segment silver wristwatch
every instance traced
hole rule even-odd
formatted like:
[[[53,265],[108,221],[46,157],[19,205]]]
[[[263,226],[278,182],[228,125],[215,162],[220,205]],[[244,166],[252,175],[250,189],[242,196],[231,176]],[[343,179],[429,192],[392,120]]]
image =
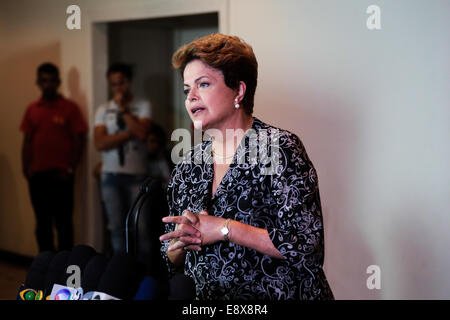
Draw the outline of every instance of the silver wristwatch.
[[[224,237],[225,242],[226,241],[230,241],[229,237],[229,233],[230,231],[228,227],[229,223],[231,219],[227,219],[224,225],[221,229],[221,232]]]

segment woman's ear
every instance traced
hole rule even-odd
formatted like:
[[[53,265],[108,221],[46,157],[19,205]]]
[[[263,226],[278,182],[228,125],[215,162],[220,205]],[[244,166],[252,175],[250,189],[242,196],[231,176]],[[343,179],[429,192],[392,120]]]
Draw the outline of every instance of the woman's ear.
[[[245,82],[241,81],[239,83],[238,91],[238,95],[236,96],[237,100],[238,104],[239,103],[244,99],[246,90],[246,86]]]

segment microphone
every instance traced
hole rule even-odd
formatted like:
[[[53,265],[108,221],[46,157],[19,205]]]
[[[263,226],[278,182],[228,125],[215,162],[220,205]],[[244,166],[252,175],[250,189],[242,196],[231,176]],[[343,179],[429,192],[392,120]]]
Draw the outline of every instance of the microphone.
[[[139,263],[135,257],[127,253],[116,253],[111,259],[104,273],[100,279],[97,291],[124,300],[132,300],[135,296],[143,276],[144,271],[143,266]]]
[[[36,256],[32,263],[27,275],[25,282],[25,285],[36,290],[45,290],[45,276],[49,267],[49,266],[55,255],[55,253],[50,251],[45,251],[47,252],[42,252]]]
[[[48,299],[46,300],[81,300],[83,296],[83,290],[80,286],[80,288],[75,288],[61,285],[57,284],[54,284],[50,295]]]
[[[65,285],[65,283],[61,283],[61,278],[65,275],[67,267],[67,263],[71,252],[67,250],[63,250],[56,254],[49,265],[45,278],[45,288],[44,292],[47,300],[52,292],[53,286],[54,284]]]
[[[158,296],[160,290],[158,281],[151,277],[147,276],[142,280],[142,281],[137,292],[135,298],[134,296],[134,300],[155,300],[159,297]]]
[[[38,254],[33,261],[27,274],[25,281],[25,283],[21,285],[16,296],[16,300],[43,300],[44,296],[43,293],[45,289],[45,277],[50,263],[54,257],[56,253],[50,251],[46,251]]]
[[[84,273],[82,273],[81,286],[86,293],[92,292],[97,290],[99,282],[101,277],[105,271],[108,263],[108,259],[102,254],[98,254],[91,258],[87,264],[84,269]]]
[[[102,292],[94,291],[90,291],[92,292],[88,292],[83,296],[82,300],[121,300],[117,298],[110,295],[106,294]]]
[[[85,245],[78,245],[73,248],[69,257],[67,261],[67,267],[73,265],[78,266],[81,272],[80,277],[80,283],[81,281],[81,275],[83,275],[83,272],[90,259],[98,253],[92,247]],[[71,275],[67,273],[67,269],[63,274],[60,283],[67,286],[67,280]]]
[[[139,192],[127,214],[125,224],[126,248],[126,252],[128,253],[132,252],[136,255],[138,252],[137,240],[138,238],[138,222],[141,210],[145,202],[150,196],[161,188],[161,182],[158,180],[148,176],[144,181],[139,188]],[[134,225],[133,230],[134,238],[134,242],[132,250],[130,250],[130,244],[129,235],[130,231],[129,222],[133,215],[133,213],[135,214],[134,219]]]
[[[67,259],[66,266],[60,277],[59,281],[55,282],[52,289],[49,299],[52,300],[80,300],[83,295],[83,290],[81,286],[81,276],[88,262],[91,258],[98,253],[91,247],[86,245],[78,245],[72,249]],[[72,275],[67,272],[69,266],[74,266],[78,267],[79,274],[77,276],[79,277],[78,282],[75,278],[75,282],[72,287],[68,282],[69,279]]]
[[[42,290],[35,290],[26,286],[23,283],[19,288],[16,298],[16,300],[22,301],[29,300],[43,300],[44,295]]]
[[[158,186],[157,183],[158,181],[155,179],[151,177],[147,177],[144,181],[139,188],[140,192],[143,192],[148,193],[156,187]]]

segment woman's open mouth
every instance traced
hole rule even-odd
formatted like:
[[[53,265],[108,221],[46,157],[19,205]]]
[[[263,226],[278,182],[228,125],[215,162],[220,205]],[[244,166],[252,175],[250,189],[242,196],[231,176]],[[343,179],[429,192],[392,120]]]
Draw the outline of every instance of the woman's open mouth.
[[[203,107],[195,107],[191,109],[191,113],[194,115],[198,115],[200,113],[204,110],[206,109]]]

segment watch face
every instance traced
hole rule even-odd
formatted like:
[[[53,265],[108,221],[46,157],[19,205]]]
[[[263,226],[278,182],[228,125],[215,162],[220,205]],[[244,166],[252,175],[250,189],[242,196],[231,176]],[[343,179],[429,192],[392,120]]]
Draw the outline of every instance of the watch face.
[[[221,231],[223,235],[227,235],[229,231],[230,230],[226,227],[223,227],[221,230]]]

